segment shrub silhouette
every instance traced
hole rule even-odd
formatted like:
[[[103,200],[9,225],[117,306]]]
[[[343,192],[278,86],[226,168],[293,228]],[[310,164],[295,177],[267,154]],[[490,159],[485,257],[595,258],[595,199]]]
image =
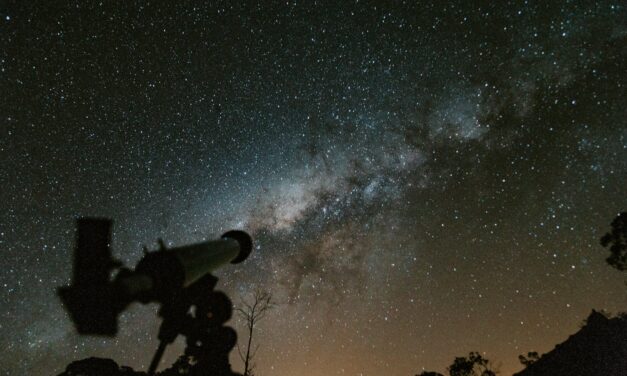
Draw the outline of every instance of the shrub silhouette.
[[[451,365],[447,369],[449,373],[449,376],[494,376],[497,374],[490,368],[490,364],[489,360],[485,358],[477,352],[470,352],[467,357],[456,357]],[[430,371],[426,371],[416,376],[445,376],[439,373]]]

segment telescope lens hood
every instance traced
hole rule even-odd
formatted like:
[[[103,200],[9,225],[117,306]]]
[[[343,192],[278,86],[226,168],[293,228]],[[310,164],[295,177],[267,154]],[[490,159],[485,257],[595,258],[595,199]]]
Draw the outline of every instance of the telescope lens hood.
[[[239,244],[240,250],[237,256],[230,262],[233,264],[237,264],[242,262],[247,259],[250,254],[252,250],[252,240],[250,236],[246,232],[242,231],[233,230],[229,231],[222,235],[222,238],[227,238],[236,240]]]

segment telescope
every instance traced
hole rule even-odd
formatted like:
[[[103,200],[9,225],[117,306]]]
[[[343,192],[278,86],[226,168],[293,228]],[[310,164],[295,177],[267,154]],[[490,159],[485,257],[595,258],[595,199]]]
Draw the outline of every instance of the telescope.
[[[134,271],[122,267],[121,263],[112,257],[110,245],[112,220],[100,218],[78,218],[77,223],[77,240],[74,254],[73,277],[71,286],[59,288],[58,293],[79,333],[83,334],[113,336],[117,333],[117,317],[130,303],[137,301],[142,303],[157,302],[168,304],[182,290],[192,285],[201,278],[224,265],[241,263],[250,255],[252,248],[252,241],[249,235],[242,231],[229,231],[219,239],[185,246],[167,249],[161,240],[159,250],[152,252],[145,250],[145,255],[138,263]],[[117,271],[115,276],[111,281],[111,275]]]

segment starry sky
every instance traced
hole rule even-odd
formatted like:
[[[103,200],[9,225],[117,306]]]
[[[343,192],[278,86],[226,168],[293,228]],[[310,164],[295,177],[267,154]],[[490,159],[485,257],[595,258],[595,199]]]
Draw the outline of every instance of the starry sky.
[[[113,252],[131,267],[140,259],[142,244],[154,248],[158,237],[175,246],[214,238],[232,228],[247,230],[255,239],[255,251],[245,263],[218,270],[219,286],[237,302],[258,287],[272,292],[279,305],[259,326],[258,374],[263,375],[412,375],[425,369],[443,371],[454,357],[480,350],[505,376],[521,369],[516,356],[531,351],[546,352],[575,332],[592,308],[614,312],[627,310],[625,275],[607,266],[598,240],[627,202],[627,11],[619,1],[500,1],[496,2],[320,1],[150,2],[7,1],[0,3],[0,273],[0,361],[3,375],[52,375],[61,372],[69,362],[90,356],[113,357],[117,362],[145,370],[158,343],[156,306],[133,305],[121,318],[120,334],[114,339],[77,336],[54,291],[70,281],[76,216],[101,216],[114,218]],[[167,349],[163,365],[171,363],[184,349],[181,340]]]

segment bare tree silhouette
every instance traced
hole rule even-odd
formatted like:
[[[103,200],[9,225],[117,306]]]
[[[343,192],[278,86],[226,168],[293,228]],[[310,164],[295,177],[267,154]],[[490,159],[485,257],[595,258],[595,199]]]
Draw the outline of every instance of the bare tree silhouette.
[[[237,345],[238,353],[244,365],[244,371],[243,376],[253,376],[255,365],[253,361],[259,347],[259,345],[255,346],[254,351],[252,347],[254,330],[259,321],[263,319],[269,310],[273,309],[277,305],[273,302],[271,293],[266,291],[256,290],[252,297],[252,301],[242,300],[241,307],[234,309],[244,321],[248,332],[248,339],[245,351],[240,348],[239,344]]]

